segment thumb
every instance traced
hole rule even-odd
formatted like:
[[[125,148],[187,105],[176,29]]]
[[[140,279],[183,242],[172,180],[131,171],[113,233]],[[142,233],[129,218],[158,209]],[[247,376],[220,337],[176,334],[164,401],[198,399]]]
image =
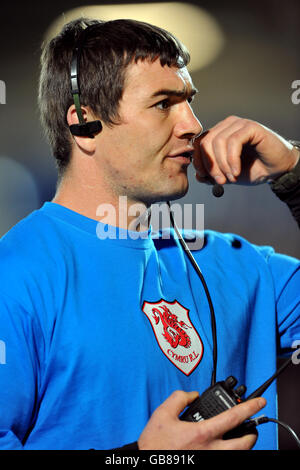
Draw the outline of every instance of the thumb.
[[[200,394],[196,391],[187,392],[181,391],[175,391],[164,401],[160,407],[165,409],[168,413],[174,417],[178,417],[178,416],[184,409],[187,406],[195,400]]]

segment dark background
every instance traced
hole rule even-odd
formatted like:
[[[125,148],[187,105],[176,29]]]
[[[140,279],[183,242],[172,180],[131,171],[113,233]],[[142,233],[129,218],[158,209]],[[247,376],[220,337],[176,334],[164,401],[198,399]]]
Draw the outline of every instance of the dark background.
[[[292,82],[300,78],[299,46],[300,42],[300,0],[222,1],[199,1],[189,2],[197,4],[212,14],[219,24],[225,37],[225,46],[215,61],[203,69],[191,74],[200,94],[194,108],[205,129],[231,114],[257,120],[285,137],[300,140],[300,106],[291,102]],[[0,106],[0,236],[19,220],[54,196],[56,178],[56,169],[47,144],[40,128],[36,98],[39,69],[40,45],[45,31],[54,20],[64,12],[79,6],[97,4],[92,1],[54,0],[50,2],[6,2],[1,4],[0,53],[0,79],[6,83],[6,103]],[[205,227],[223,232],[233,232],[238,233],[254,243],[272,245],[277,251],[300,258],[299,232],[296,224],[285,205],[274,196],[267,185],[252,187],[226,186],[224,198],[216,199],[211,195],[211,188],[196,183],[191,172],[191,190],[181,202],[203,203],[205,208]],[[298,399],[300,390],[300,373],[294,365],[279,379],[279,418],[291,426],[300,436],[300,408]],[[280,449],[296,449],[294,442],[287,432],[280,430]],[[102,3],[128,3],[111,1]]]

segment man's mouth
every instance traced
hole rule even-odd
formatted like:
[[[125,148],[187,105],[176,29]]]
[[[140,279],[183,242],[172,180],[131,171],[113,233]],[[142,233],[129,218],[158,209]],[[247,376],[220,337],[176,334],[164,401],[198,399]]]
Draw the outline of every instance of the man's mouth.
[[[193,151],[183,151],[173,155],[168,155],[167,158],[169,158],[179,163],[188,165],[191,163],[193,156]]]

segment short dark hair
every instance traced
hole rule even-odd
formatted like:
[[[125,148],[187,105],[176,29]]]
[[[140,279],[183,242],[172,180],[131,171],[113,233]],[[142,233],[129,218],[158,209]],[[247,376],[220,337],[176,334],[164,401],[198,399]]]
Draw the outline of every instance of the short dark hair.
[[[144,22],[124,19],[109,21],[103,21],[84,18],[80,18],[66,24],[60,33],[50,41],[42,44],[41,68],[38,100],[42,124],[57,163],[59,176],[62,176],[70,160],[72,144],[71,136],[66,118],[68,108],[73,104],[70,86],[70,66],[75,45],[83,30],[88,26],[99,23],[99,27],[93,27],[87,34],[81,54],[80,63],[80,94],[81,105],[89,106],[94,115],[108,125],[114,125],[118,123],[118,114],[119,102],[122,97],[126,74],[126,68],[131,62],[148,59],[153,61],[159,58],[162,66],[166,65],[181,68],[189,63],[190,57],[188,52],[184,45],[170,33],[160,28]]]

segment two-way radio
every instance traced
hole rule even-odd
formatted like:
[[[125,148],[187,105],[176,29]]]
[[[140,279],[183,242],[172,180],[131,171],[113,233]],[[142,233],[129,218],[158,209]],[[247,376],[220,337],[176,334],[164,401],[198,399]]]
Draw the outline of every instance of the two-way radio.
[[[197,422],[211,418],[241,403],[257,397],[261,396],[270,385],[292,362],[292,355],[277,370],[272,376],[246,398],[242,398],[246,391],[244,384],[234,388],[237,384],[237,379],[231,375],[224,381],[218,382],[206,390],[188,406],[186,410],[181,414],[180,419],[184,421]],[[271,421],[284,426],[292,434],[300,448],[300,441],[298,437],[292,429],[284,423],[277,420],[269,418],[263,415],[257,418],[253,418],[245,421],[237,427],[227,432],[223,436],[224,440],[241,437],[247,434],[258,434],[256,426],[260,424],[266,423]]]

